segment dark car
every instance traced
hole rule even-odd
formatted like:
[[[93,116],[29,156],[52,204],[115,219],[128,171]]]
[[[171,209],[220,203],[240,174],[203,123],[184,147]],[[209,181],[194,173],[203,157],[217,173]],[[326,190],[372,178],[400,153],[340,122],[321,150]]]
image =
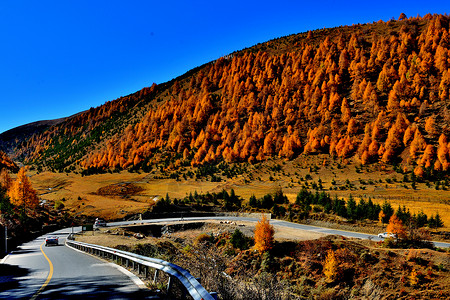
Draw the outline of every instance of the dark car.
[[[59,245],[59,238],[56,236],[48,236],[45,241],[45,246],[54,245]]]

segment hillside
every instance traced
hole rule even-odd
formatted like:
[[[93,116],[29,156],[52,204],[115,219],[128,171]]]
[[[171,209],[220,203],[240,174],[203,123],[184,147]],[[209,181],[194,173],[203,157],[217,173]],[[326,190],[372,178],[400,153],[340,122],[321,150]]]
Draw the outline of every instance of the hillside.
[[[6,151],[11,150],[18,146],[22,142],[28,139],[33,135],[42,133],[50,127],[58,124],[64,122],[67,118],[63,118],[59,119],[39,121],[27,124],[11,129],[0,134],[0,150]]]
[[[17,172],[19,168],[18,167],[4,152],[0,151],[0,171],[2,171],[4,169],[9,170],[7,171]]]
[[[398,165],[407,172],[414,170],[416,176],[433,176],[441,178],[448,171],[450,122],[448,107],[450,80],[449,66],[450,62],[449,17],[442,15],[428,15],[422,18],[407,18],[402,15],[401,20],[326,29],[283,37],[239,51],[197,68],[167,83],[150,87],[69,118],[29,137],[19,137],[22,143],[15,145],[1,143],[15,158],[38,168],[62,171],[83,171],[87,174],[108,170],[137,169],[148,171],[156,166],[169,171],[188,165],[197,166],[224,163],[265,161],[273,157],[292,159],[301,154],[325,153],[345,163],[350,157],[363,164],[378,162]]]

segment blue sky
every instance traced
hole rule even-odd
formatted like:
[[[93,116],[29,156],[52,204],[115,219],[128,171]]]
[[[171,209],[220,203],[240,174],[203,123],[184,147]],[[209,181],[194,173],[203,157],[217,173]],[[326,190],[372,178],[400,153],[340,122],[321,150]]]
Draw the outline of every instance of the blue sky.
[[[278,37],[320,28],[371,22],[396,18],[403,12],[408,16],[424,15],[428,13],[450,13],[450,5],[448,1],[298,1],[242,1],[134,1],[67,0],[51,1],[0,0],[0,132],[31,122],[68,116],[134,92],[152,84],[165,82],[195,67],[237,50]]]

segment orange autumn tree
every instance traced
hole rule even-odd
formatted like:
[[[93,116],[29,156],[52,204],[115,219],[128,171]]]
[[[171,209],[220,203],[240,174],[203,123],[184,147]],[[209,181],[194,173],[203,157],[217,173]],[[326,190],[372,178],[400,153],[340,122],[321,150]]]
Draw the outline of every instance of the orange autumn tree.
[[[415,269],[416,268],[413,268],[409,277],[410,281],[410,285],[414,287],[419,283],[419,280],[417,272]]]
[[[404,226],[401,220],[394,214],[395,215],[392,215],[389,221],[386,231],[393,234],[396,234],[398,238],[402,238],[402,239],[406,237],[406,231]]]
[[[2,188],[7,191],[9,190],[12,184],[12,180],[7,169],[5,168],[1,170],[0,175],[0,183]]]
[[[18,173],[16,181],[13,181],[8,192],[8,196],[10,197],[12,205],[21,206],[32,208],[36,207],[39,203],[39,201],[36,192],[33,188],[26,174],[25,168],[21,168]]]
[[[265,215],[262,215],[261,219],[258,221],[255,227],[254,239],[255,241],[255,248],[261,253],[265,252],[273,248],[274,244],[274,229]]]
[[[336,258],[334,251],[330,249],[331,250],[328,250],[326,258],[323,266],[323,270],[324,274],[328,280],[332,281],[336,279],[338,272],[338,261]]]

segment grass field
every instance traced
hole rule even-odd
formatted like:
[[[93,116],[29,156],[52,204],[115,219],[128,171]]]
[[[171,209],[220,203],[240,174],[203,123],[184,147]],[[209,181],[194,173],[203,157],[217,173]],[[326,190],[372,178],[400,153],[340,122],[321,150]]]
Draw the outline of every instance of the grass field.
[[[191,178],[179,181],[172,179],[154,179],[161,177],[156,173],[131,173],[124,171],[120,173],[94,175],[83,177],[78,174],[48,173],[30,173],[33,185],[38,191],[41,198],[53,202],[61,199],[66,208],[75,214],[79,213],[111,219],[120,218],[128,214],[141,212],[153,205],[155,197],[163,197],[167,194],[172,198],[182,198],[192,193],[219,192],[223,189],[228,190],[234,189],[236,194],[240,196],[246,201],[254,194],[257,198],[281,188],[291,202],[295,201],[296,196],[303,186],[310,188],[320,180],[325,191],[333,196],[347,198],[350,194],[357,199],[369,197],[376,203],[390,202],[394,209],[403,204],[413,213],[423,212],[430,216],[439,212],[445,224],[444,230],[450,230],[450,190],[436,190],[434,185],[428,186],[424,183],[418,183],[415,190],[411,188],[411,182],[402,182],[404,174],[393,172],[392,168],[376,165],[362,168],[358,163],[343,164],[338,161],[324,161],[327,156],[316,156],[302,156],[292,161],[272,160],[263,164],[247,165],[245,172],[232,178],[222,177],[222,182],[211,182],[204,178],[199,179]],[[126,184],[130,183],[143,189],[138,193],[127,195],[100,195],[98,189],[114,185]]]

